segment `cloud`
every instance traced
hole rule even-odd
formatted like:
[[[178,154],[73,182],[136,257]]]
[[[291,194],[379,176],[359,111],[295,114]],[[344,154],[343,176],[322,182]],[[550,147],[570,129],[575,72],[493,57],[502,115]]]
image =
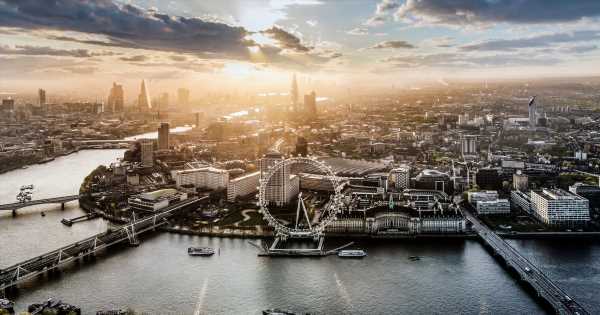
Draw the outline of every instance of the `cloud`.
[[[123,57],[119,58],[120,60],[128,62],[142,62],[146,61],[150,59],[148,56],[144,55],[134,55],[136,56],[127,57]]]
[[[49,56],[20,56],[16,55],[12,56],[4,56],[0,55],[0,77],[17,77],[21,78],[28,77],[37,77],[37,74],[42,73],[70,73],[81,74],[85,72],[89,72],[90,68],[95,68],[96,64],[87,60],[91,59],[73,58],[57,58]]]
[[[360,36],[367,35],[370,33],[366,27],[358,27],[347,31],[346,33],[350,35]]]
[[[313,48],[303,45],[300,39],[295,35],[283,29],[276,26],[274,26],[269,29],[260,32],[267,35],[273,39],[278,42],[279,46],[284,49],[290,49],[299,52],[308,52]]]
[[[546,66],[560,63],[563,61],[557,58],[529,55],[502,54],[484,55],[472,55],[461,53],[441,53],[437,54],[419,54],[390,57],[380,60],[380,62],[384,63],[388,66],[399,68],[436,67],[483,67],[530,66]]]
[[[369,26],[375,26],[380,25],[386,22],[394,11],[400,7],[400,3],[395,0],[384,0],[377,4],[375,14],[364,23],[364,25]]]
[[[446,48],[453,47],[453,43],[454,39],[453,37],[445,36],[441,37],[436,37],[423,40],[421,44],[425,46],[429,46],[441,48]]]
[[[518,49],[548,47],[557,44],[592,41],[592,40],[600,40],[600,31],[594,30],[580,30],[580,31],[557,33],[539,35],[528,37],[512,39],[504,39],[484,41],[484,42],[465,45],[460,47],[460,50],[465,51],[513,51]]]
[[[551,0],[457,0],[450,1],[431,0],[408,0],[399,7],[395,18],[411,23],[457,25],[468,26],[466,25],[500,23],[531,24],[565,22],[573,22],[588,17],[600,17],[600,1],[594,0],[581,0],[573,1]]]
[[[377,44],[368,48],[373,49],[394,49],[407,48],[412,49],[410,48],[415,48],[415,46],[405,41],[399,40],[394,40],[390,41],[384,41]]]
[[[249,34],[244,28],[232,26],[222,23],[203,20],[199,18],[191,18],[162,14],[155,10],[145,10],[129,4],[118,5],[110,0],[82,1],[76,0],[57,0],[49,1],[27,0],[0,0],[0,26],[30,30],[67,30],[91,34],[103,34],[120,46],[177,52],[217,54],[221,56],[233,56],[238,58],[247,54],[247,46],[252,45],[244,38]]]
[[[306,23],[308,25],[311,27],[316,27],[318,25],[318,21],[314,20],[307,20]]]
[[[598,47],[595,45],[580,45],[578,46],[567,47],[563,50],[568,53],[574,53],[578,54],[585,53],[596,50]]]
[[[61,49],[57,49],[49,47],[44,47],[24,45],[18,45],[14,47],[6,46],[0,46],[0,55],[22,55],[37,56],[55,56],[68,57],[85,58],[101,56],[109,56],[116,55],[116,53],[110,52],[93,52],[86,49],[75,49],[71,50]]]

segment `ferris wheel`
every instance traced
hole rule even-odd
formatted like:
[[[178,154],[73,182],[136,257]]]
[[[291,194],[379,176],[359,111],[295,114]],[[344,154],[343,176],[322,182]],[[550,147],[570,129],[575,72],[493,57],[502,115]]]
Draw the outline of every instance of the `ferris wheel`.
[[[333,171],[329,166],[322,162],[310,157],[296,157],[292,158],[284,159],[272,166],[267,173],[260,181],[259,194],[259,201],[260,211],[268,224],[274,228],[276,237],[283,239],[298,237],[307,238],[311,237],[317,239],[322,236],[326,226],[336,219],[336,215],[342,210],[343,202],[343,197],[339,180]],[[276,174],[289,176],[286,170],[294,167],[299,167],[310,170],[313,173],[317,173],[329,181],[333,190],[329,196],[327,202],[310,217],[301,192],[298,195],[298,202],[296,210],[295,222],[287,222],[275,217],[270,209],[272,203],[268,196],[268,190],[273,188],[271,182],[274,178]],[[299,224],[302,220],[305,224]]]

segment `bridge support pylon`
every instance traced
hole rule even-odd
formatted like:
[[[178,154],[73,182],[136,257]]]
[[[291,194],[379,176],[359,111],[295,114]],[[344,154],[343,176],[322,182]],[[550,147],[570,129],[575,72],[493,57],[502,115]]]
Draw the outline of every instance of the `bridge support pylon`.
[[[65,203],[61,203],[61,210],[65,210]]]
[[[16,217],[17,213],[17,209],[12,209],[12,216],[15,217]]]

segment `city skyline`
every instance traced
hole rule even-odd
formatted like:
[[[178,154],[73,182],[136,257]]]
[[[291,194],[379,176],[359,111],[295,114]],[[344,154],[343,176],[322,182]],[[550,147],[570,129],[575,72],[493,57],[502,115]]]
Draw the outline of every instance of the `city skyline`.
[[[600,67],[598,51],[600,4],[594,1],[556,2],[547,5],[542,1],[457,1],[443,5],[435,1],[392,0],[340,2],[317,0],[193,2],[127,1],[100,0],[83,2],[70,0],[56,1],[49,6],[40,2],[3,0],[0,4],[0,75],[0,93],[22,92],[31,84],[43,85],[51,90],[66,89],[52,80],[58,76],[86,87],[107,89],[107,82],[122,82],[127,90],[142,79],[147,79],[162,90],[174,90],[184,82],[190,86],[230,89],[241,82],[248,91],[275,89],[287,91],[291,73],[298,73],[301,83],[316,82],[325,89],[344,86],[377,87],[388,86],[391,78],[398,87],[428,82],[444,84],[451,80],[525,78],[598,75]]]

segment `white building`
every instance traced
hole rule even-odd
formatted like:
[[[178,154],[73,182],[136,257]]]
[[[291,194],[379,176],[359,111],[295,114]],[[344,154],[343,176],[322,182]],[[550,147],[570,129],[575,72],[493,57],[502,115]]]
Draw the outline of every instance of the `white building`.
[[[199,188],[205,188],[215,190],[227,188],[229,181],[229,173],[225,170],[219,169],[212,167],[203,167],[205,168],[191,169],[187,169],[174,172],[174,179],[178,188],[184,186],[193,186]]]
[[[510,202],[506,199],[495,199],[497,200],[485,201],[478,201],[476,205],[476,210],[479,215],[500,214],[510,214]]]
[[[468,199],[468,201],[471,205],[476,206],[476,203],[480,201],[493,201],[497,200],[499,196],[497,191],[495,191],[489,190],[491,191],[487,191],[469,192],[467,193]]]
[[[227,199],[231,202],[235,201],[236,197],[240,197],[247,196],[251,194],[256,193],[258,190],[260,176],[260,172],[258,171],[256,172],[247,174],[237,178],[233,179],[228,183],[227,188]]]
[[[408,189],[410,184],[410,167],[408,166],[400,166],[402,167],[395,168],[390,171],[390,175],[391,179],[394,183],[396,189]]]
[[[590,221],[589,204],[588,200],[580,196],[561,189],[544,189],[540,191],[531,191],[531,204],[534,214],[538,219],[547,224],[553,225],[557,224],[562,225],[564,224],[569,225],[585,223]]]
[[[300,186],[299,176],[295,175],[291,175],[289,165],[280,168],[270,177],[266,185],[265,197],[268,202],[278,206],[283,206],[288,204],[292,199],[298,195]],[[272,151],[266,154],[260,161],[260,178],[261,180],[265,179],[269,173],[276,165],[284,160],[282,153]]]
[[[531,198],[529,193],[523,192],[518,190],[515,190],[511,191],[511,198],[510,200],[513,207],[522,209],[524,211],[531,214],[532,213],[531,204]]]
[[[187,194],[179,191],[175,189],[162,189],[151,192],[147,192],[132,196],[128,198],[128,203],[131,208],[135,210],[148,211],[156,212],[167,207],[171,204],[181,201],[187,200]]]

